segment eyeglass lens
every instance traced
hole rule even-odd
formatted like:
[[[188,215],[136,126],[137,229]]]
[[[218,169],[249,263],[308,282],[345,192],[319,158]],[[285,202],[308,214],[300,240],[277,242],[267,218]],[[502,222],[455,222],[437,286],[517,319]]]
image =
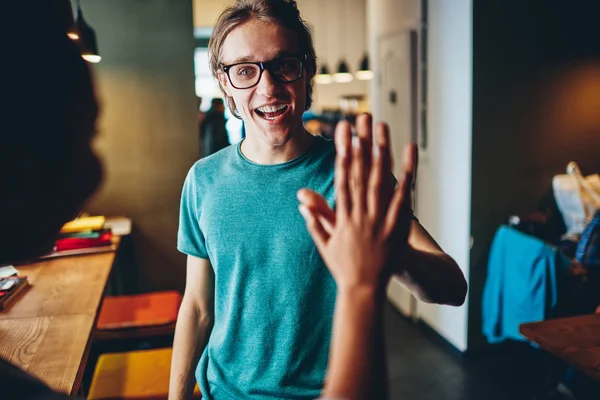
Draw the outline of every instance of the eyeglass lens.
[[[268,70],[275,79],[281,82],[289,82],[297,80],[302,75],[302,61],[297,58],[286,58],[277,59],[264,63],[264,68]],[[248,88],[257,84],[261,76],[260,66],[252,63],[243,63],[232,66],[228,72],[233,85],[238,88]]]

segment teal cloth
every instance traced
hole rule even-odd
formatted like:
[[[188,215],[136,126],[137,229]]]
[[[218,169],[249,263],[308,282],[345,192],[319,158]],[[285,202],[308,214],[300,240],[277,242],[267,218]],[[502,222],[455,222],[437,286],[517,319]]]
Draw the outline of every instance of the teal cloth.
[[[334,202],[334,169],[335,149],[332,141],[318,137],[305,153],[286,163],[274,165],[258,165],[245,158],[240,151],[240,144],[230,146],[197,162],[191,169],[186,179],[182,193],[178,248],[182,253],[211,260],[215,275],[215,309],[214,326],[207,345],[196,370],[196,377],[205,399],[313,399],[318,397],[323,386],[328,356],[336,287],[309,234],[298,208],[297,191],[305,186],[323,194],[330,205]]]
[[[537,238],[523,233],[507,226],[500,226],[494,238],[489,256],[487,276],[483,294],[482,308],[483,332],[489,343],[497,343],[508,339],[522,341],[527,341],[519,332],[519,324],[540,321],[550,317],[557,302],[557,277],[569,264],[569,260],[560,251]]]

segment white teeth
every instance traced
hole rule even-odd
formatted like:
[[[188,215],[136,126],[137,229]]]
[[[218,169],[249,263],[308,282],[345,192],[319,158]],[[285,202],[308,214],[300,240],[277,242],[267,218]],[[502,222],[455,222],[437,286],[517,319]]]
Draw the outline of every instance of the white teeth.
[[[265,113],[265,112],[269,112],[270,113],[279,111],[286,107],[286,105],[277,105],[275,106],[263,106],[256,109],[259,111]]]

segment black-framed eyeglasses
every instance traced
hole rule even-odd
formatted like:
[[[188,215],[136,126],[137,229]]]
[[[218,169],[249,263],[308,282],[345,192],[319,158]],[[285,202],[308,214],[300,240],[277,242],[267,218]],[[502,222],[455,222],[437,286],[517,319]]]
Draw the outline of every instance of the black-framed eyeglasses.
[[[243,62],[222,66],[222,70],[227,76],[232,86],[237,89],[247,89],[256,86],[259,82],[265,69],[268,70],[274,80],[281,83],[291,83],[297,81],[303,76],[304,66],[304,62],[307,58],[306,54],[301,56],[289,56],[276,58],[272,60],[264,62]]]

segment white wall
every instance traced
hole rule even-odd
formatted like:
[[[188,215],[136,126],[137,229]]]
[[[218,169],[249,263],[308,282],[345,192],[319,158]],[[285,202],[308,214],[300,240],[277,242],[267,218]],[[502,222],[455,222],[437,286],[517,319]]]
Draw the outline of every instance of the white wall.
[[[325,63],[333,74],[337,68],[339,60],[344,57],[352,73],[356,72],[364,53],[368,50],[366,26],[366,0],[298,0],[298,6],[303,17],[313,27],[313,38],[318,59],[321,63]],[[315,103],[313,108],[319,110],[324,107],[335,108],[339,105],[338,100],[341,96],[358,94],[368,96],[369,88],[369,81],[361,81],[355,80],[348,83],[334,83],[322,85],[315,84],[314,97]],[[343,40],[339,38],[343,35]]]
[[[356,72],[363,55],[367,48],[366,15],[366,0],[297,0],[298,6],[302,16],[308,23],[313,31],[313,40],[319,61],[327,64],[330,71],[334,73],[341,56],[345,58],[352,72]],[[369,87],[369,81],[355,81],[348,83],[333,83],[325,85],[315,85],[313,109],[318,110],[325,108],[338,108],[338,98],[344,95],[363,95],[368,97]],[[219,15],[227,5],[232,4],[234,0],[194,0],[194,23],[196,28],[212,26]],[[343,33],[344,39],[339,39]]]
[[[429,81],[428,102],[429,148],[423,155],[419,175],[420,183],[417,195],[419,199],[418,213],[423,223],[440,244],[460,265],[465,275],[469,277],[471,183],[472,99],[472,0],[430,0],[429,5],[428,77]],[[467,326],[468,304],[458,308],[437,306],[420,303],[417,308],[419,316],[463,352],[467,347]]]
[[[373,115],[375,120],[381,120],[382,97],[379,88],[379,81],[380,69],[379,62],[380,56],[378,51],[379,45],[379,38],[399,31],[405,31],[418,28],[420,21],[420,0],[367,0],[367,34],[371,67],[375,74],[375,78],[371,80],[369,90]]]
[[[421,150],[418,176],[416,213],[421,222],[447,253],[457,261],[466,276],[469,272],[470,226],[471,151],[472,69],[472,0],[429,0],[428,75],[428,129],[429,145],[426,151]],[[369,41],[373,52],[375,79],[371,85],[371,95],[375,120],[379,119],[383,95],[378,87],[377,76],[380,72],[377,50],[378,38],[396,31],[418,29],[420,16],[420,0],[368,0]],[[461,351],[467,349],[467,303],[459,308],[426,304],[419,301],[417,305],[417,317],[422,319]]]

